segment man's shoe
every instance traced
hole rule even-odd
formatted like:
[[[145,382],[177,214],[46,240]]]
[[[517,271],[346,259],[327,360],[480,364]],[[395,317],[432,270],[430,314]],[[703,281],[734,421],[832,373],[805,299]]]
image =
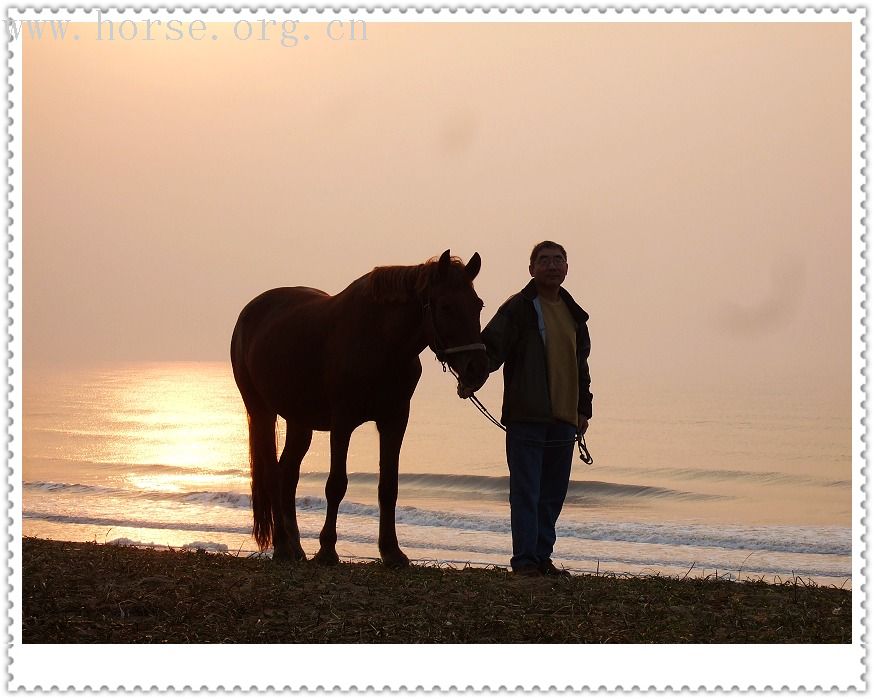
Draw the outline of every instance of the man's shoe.
[[[539,577],[543,575],[539,567],[533,564],[526,564],[513,569],[513,573],[515,576],[528,577]]]
[[[544,576],[571,577],[571,573],[564,569],[560,569],[555,566],[551,560],[548,560],[539,567],[539,572]]]

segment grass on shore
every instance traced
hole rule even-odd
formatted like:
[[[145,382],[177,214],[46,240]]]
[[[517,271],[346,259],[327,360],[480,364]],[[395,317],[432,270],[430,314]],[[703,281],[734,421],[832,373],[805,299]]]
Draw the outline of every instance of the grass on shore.
[[[344,563],[328,569],[312,563],[279,566],[268,559],[184,551],[168,551],[24,538],[23,543],[23,640],[27,643],[297,643],[339,642],[442,643],[851,643],[851,591],[795,581],[780,585],[757,582],[734,583],[711,578],[629,577],[583,575],[566,578],[516,578],[503,569],[421,567],[392,571],[377,563]]]

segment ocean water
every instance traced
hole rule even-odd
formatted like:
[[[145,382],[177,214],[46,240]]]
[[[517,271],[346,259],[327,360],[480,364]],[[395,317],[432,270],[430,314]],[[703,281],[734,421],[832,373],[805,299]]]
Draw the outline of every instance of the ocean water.
[[[596,387],[596,415],[586,439],[596,462],[589,467],[575,457],[568,498],[560,519],[554,561],[575,571],[643,574],[718,575],[779,581],[799,576],[823,584],[846,585],[851,576],[851,400],[810,395],[809,386],[788,391],[765,386],[736,392],[655,387],[603,378]],[[189,362],[28,369],[24,376],[22,485],[24,534],[57,539],[189,547],[249,555],[257,552],[251,530],[245,414],[227,362]],[[427,355],[423,355],[424,375],[413,401],[410,423],[402,451],[397,522],[400,545],[412,559],[464,565],[507,564],[511,554],[504,435],[455,394],[454,381]],[[338,554],[353,559],[377,558],[377,432],[369,423],[354,433],[349,454],[349,486],[338,520]],[[325,509],[324,486],[329,460],[328,434],[317,432],[302,468],[297,504],[303,546],[308,555],[315,554]],[[501,382],[499,373],[477,394],[499,415]],[[277,432],[281,445],[285,428],[280,419]]]

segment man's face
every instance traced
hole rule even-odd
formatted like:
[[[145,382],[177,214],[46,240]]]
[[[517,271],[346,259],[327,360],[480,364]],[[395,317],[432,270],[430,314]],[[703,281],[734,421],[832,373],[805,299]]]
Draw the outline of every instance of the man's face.
[[[560,249],[552,247],[546,247],[539,251],[533,264],[529,265],[529,272],[539,286],[556,287],[561,285],[566,278],[568,267],[566,260]]]

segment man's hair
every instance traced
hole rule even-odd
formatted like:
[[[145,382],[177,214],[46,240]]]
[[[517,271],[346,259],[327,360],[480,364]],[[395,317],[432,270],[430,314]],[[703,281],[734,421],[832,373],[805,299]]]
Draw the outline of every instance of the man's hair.
[[[541,242],[534,246],[530,256],[530,263],[533,265],[540,251],[545,248],[556,248],[560,250],[566,262],[567,260],[567,253],[563,246],[553,241],[546,240]]]

